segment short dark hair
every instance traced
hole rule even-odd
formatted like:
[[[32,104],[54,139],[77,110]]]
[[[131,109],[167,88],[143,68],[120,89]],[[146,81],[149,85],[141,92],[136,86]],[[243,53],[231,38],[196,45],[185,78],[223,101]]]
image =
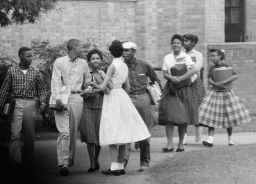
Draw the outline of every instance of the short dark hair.
[[[87,55],[87,61],[90,62],[90,60],[93,54],[98,54],[101,59],[102,60],[103,60],[103,56],[101,51],[97,49],[92,49],[94,50],[90,50]]]
[[[223,51],[220,49],[210,49],[209,51],[210,53],[215,52],[217,52],[218,55],[222,57],[220,58],[221,60],[225,59],[225,55],[224,51]]]
[[[122,42],[121,42],[118,40],[114,40],[111,44],[109,48],[110,53],[116,58],[121,57],[123,53],[123,49]]]
[[[21,57],[25,52],[30,51],[31,51],[31,49],[27,47],[21,47],[18,52],[18,56]]]
[[[80,43],[80,40],[76,39],[70,39],[67,43],[67,47],[68,51],[70,51],[77,47]]]
[[[183,37],[186,39],[190,40],[192,43],[197,44],[198,40],[199,40],[198,37],[198,36],[191,34],[185,34]]]
[[[181,42],[183,46],[184,40],[183,36],[179,34],[174,34],[176,35],[173,35],[171,39],[171,43],[175,40],[173,39],[177,39],[181,41]]]

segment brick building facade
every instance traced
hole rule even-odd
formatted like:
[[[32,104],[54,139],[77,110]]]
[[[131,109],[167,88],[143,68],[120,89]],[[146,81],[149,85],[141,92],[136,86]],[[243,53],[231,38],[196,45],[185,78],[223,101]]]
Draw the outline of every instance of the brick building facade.
[[[199,36],[198,50],[202,51],[206,62],[207,60],[207,49],[211,47],[215,47],[227,49],[229,55],[227,60],[233,66],[237,67],[241,76],[234,88],[242,97],[244,101],[249,103],[250,109],[253,113],[256,113],[256,105],[250,100],[254,97],[256,88],[255,84],[241,85],[239,84],[255,80],[254,70],[255,66],[254,51],[256,43],[256,18],[256,1],[254,0],[59,0],[55,9],[48,13],[42,15],[38,22],[34,24],[14,25],[0,29],[0,48],[5,48],[7,54],[16,55],[18,49],[22,46],[29,46],[32,39],[38,38],[42,40],[50,40],[52,45],[56,45],[64,42],[71,38],[77,38],[83,41],[90,39],[94,41],[102,49],[106,49],[108,44],[114,39],[135,41],[138,45],[138,49],[137,56],[149,62],[154,66],[161,66],[163,56],[170,52],[170,39],[173,34],[178,33],[182,34],[187,33],[192,33]],[[225,43],[229,35],[226,29],[233,27],[232,22],[240,21],[242,26],[242,33],[239,32],[239,41],[247,41],[239,44]],[[237,31],[234,26],[234,30],[229,30],[233,34]]]

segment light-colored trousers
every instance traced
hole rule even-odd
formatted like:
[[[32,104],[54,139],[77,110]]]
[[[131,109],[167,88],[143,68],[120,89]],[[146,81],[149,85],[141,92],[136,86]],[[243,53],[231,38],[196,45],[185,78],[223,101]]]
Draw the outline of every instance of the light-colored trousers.
[[[34,158],[34,149],[35,129],[36,107],[36,101],[33,99],[20,98],[16,98],[16,102],[14,111],[11,123],[11,137],[9,145],[9,153],[10,163],[15,164],[19,164],[22,162],[25,164],[29,164],[29,165],[33,164]],[[23,134],[23,153],[21,156],[21,130]]]
[[[56,126],[59,132],[59,135],[57,141],[57,153],[58,165],[61,166],[63,165],[68,166],[73,166],[74,164],[75,153],[76,145],[77,132],[81,116],[83,104],[83,100],[81,96],[78,94],[71,94],[70,98],[69,99],[68,110],[60,111],[62,112],[56,112],[55,110],[55,118]]]

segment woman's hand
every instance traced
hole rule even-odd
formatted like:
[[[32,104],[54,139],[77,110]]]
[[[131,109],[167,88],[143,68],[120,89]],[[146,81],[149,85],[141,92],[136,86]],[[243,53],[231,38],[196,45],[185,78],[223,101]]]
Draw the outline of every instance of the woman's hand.
[[[180,82],[179,77],[177,76],[170,76],[170,81],[175,84],[181,83]]]

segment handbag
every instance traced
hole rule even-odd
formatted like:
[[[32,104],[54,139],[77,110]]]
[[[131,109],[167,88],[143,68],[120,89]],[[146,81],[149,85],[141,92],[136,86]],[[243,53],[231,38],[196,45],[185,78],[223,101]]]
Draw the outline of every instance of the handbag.
[[[162,94],[161,90],[157,82],[153,81],[155,82],[150,82],[148,86],[147,85],[147,90],[151,99],[151,104],[154,105],[158,104],[161,98]]]

